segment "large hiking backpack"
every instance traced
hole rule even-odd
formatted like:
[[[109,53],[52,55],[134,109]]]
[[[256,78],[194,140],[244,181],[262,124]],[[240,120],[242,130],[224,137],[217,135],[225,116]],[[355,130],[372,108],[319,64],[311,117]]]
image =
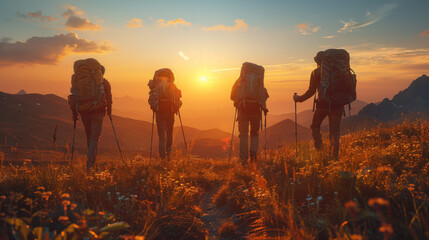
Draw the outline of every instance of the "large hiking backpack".
[[[92,58],[87,58],[89,59],[79,60],[75,62],[73,67],[74,71],[71,82],[72,86],[70,91],[75,101],[76,106],[76,111],[80,113],[86,113],[91,112],[102,109],[106,106],[106,100],[103,83],[104,80],[100,64],[97,60]]]
[[[267,90],[264,86],[264,68],[261,66],[253,63],[245,62],[242,65],[240,76],[235,85],[236,97],[233,99],[235,107],[245,107],[246,102],[258,102],[262,108],[266,108],[266,101],[269,96],[268,95]]]
[[[341,106],[352,103],[356,99],[356,86],[357,80],[356,75],[350,67],[350,55],[345,49],[327,49],[323,54],[321,68],[321,78],[318,97],[319,101],[323,101],[329,103],[329,107],[334,106]]]
[[[174,114],[178,111],[182,104],[181,99],[180,101],[181,95],[181,91],[175,86],[174,81],[175,80],[173,72],[169,68],[164,68],[156,71],[152,80],[149,81],[148,85],[150,89],[148,102],[152,110],[156,112],[159,110],[159,102],[164,101],[170,101],[172,109],[171,110]],[[160,76],[167,76],[167,79],[165,80],[160,79]]]

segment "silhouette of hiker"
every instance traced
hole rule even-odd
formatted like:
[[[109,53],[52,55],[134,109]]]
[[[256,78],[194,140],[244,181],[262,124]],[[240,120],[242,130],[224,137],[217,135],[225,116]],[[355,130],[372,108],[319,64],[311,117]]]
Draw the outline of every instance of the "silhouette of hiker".
[[[349,63],[350,57],[346,50],[339,49],[331,49],[318,52],[314,59],[317,64],[317,68],[311,72],[310,83],[308,90],[301,96],[295,94],[293,98],[295,102],[302,102],[313,96],[318,90],[317,98],[314,103],[316,107],[313,117],[311,127],[315,148],[319,150],[323,149],[323,143],[320,131],[320,126],[327,115],[329,119],[329,133],[331,145],[330,152],[334,159],[338,159],[341,121],[344,111],[344,105],[349,104],[356,99],[356,76],[351,73],[351,69]],[[322,74],[322,68],[324,72]],[[322,80],[322,75],[324,76]]]
[[[80,114],[84,126],[87,139],[87,146],[88,150],[87,157],[87,171],[95,164],[99,139],[101,134],[103,119],[106,114],[111,118],[112,104],[111,86],[107,79],[104,78],[105,68],[95,59],[90,58],[83,60],[79,60],[74,63],[74,72],[72,79],[71,95],[69,95],[68,99],[73,115],[73,119],[74,121],[78,120],[78,114]]]
[[[262,113],[267,114],[268,110],[266,107],[266,101],[269,96],[267,90],[264,86],[264,67],[248,62],[242,64],[240,76],[233,85],[230,98],[234,101],[234,105],[238,111],[238,115],[237,119],[238,123],[240,144],[240,160],[243,165],[247,164],[249,153],[251,161],[254,162],[257,160],[257,154],[259,139],[259,127],[260,129],[262,118]],[[248,142],[249,134],[249,123],[250,125],[250,151]]]
[[[150,89],[148,102],[153,112],[156,112],[156,121],[159,140],[159,154],[162,159],[170,159],[170,156],[173,139],[174,115],[180,108],[182,104],[181,99],[181,92],[174,83],[175,80],[173,72],[169,68],[164,68],[156,71],[152,80],[149,81],[148,85]]]

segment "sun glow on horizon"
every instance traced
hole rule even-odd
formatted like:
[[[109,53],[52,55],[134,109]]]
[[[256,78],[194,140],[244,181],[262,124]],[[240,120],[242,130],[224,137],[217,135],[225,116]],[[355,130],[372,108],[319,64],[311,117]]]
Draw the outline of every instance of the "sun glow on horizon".
[[[200,79],[201,82],[206,83],[208,81],[208,77],[206,76],[201,76]]]

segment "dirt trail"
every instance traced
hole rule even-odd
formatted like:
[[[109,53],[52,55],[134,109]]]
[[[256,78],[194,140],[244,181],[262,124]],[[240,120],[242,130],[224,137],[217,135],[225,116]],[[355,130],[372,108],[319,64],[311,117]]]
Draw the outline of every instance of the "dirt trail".
[[[214,202],[214,198],[216,194],[220,189],[220,187],[218,187],[209,192],[204,193],[201,199],[201,203],[203,214],[201,218],[209,231],[209,238],[207,238],[211,240],[224,239],[219,236],[218,230],[220,226],[230,218],[230,214],[227,213],[226,207],[216,207]]]

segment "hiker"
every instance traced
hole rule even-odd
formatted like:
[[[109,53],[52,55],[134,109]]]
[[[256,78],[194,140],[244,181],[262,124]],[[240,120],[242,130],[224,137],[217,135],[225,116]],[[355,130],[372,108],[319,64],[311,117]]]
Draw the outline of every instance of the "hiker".
[[[318,67],[311,72],[310,83],[308,90],[302,95],[295,94],[292,99],[296,102],[302,102],[315,95],[314,102],[315,106],[311,127],[312,133],[314,140],[314,145],[317,150],[321,150],[323,147],[322,137],[320,131],[321,124],[327,115],[329,119],[329,133],[331,145],[330,153],[337,161],[339,153],[339,145],[341,120],[344,113],[345,116],[344,105],[348,104],[350,110],[350,103],[356,99],[356,76],[350,66],[350,57],[347,51],[342,49],[331,49],[318,52],[314,59]],[[316,100],[316,91],[318,91]]]
[[[163,160],[165,159],[169,160],[170,156],[173,138],[174,114],[178,112],[182,104],[181,99],[181,92],[174,83],[175,79],[172,70],[168,68],[163,68],[156,71],[152,80],[149,81],[148,85],[150,89],[148,102],[156,117],[157,130],[159,139],[159,155]]]
[[[238,110],[238,115],[237,119],[238,123],[240,144],[240,160],[243,165],[247,165],[248,158],[250,152],[250,158],[252,162],[256,162],[259,138],[259,127],[260,129],[262,118],[262,112],[266,115],[268,111],[266,104],[267,99],[269,96],[267,90],[264,86],[264,67],[248,62],[244,62],[242,65],[240,76],[233,85],[230,98],[233,100],[236,110]],[[250,151],[248,145],[249,131],[249,123],[250,125]]]
[[[112,106],[111,84],[104,78],[105,68],[96,59],[88,58],[89,59],[79,60],[74,63],[74,73],[71,81],[72,85],[68,99],[73,115],[73,120],[77,122],[79,113],[80,115],[84,126],[87,139],[87,146],[88,150],[87,157],[87,170],[89,170],[95,163],[97,152],[98,144],[102,128],[103,119],[106,114],[111,118]]]

